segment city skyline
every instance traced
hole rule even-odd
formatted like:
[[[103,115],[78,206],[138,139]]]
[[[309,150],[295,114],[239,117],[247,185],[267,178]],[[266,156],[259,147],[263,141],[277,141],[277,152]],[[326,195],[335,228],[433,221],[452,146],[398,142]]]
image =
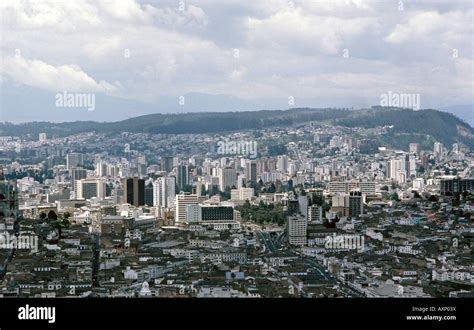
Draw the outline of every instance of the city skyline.
[[[472,300],[474,296],[474,3],[470,0],[96,0],[0,0],[0,301],[1,327],[108,328],[140,328],[150,321],[154,327],[211,328],[314,328],[322,324],[342,328],[456,328],[472,323]]]

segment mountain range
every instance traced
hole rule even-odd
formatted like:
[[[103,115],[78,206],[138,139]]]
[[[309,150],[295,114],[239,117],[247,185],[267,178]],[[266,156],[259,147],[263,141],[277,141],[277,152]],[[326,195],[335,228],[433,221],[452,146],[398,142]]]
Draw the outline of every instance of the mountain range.
[[[190,133],[221,133],[234,131],[275,127],[284,127],[312,122],[322,124],[369,128],[384,126],[391,126],[391,134],[386,137],[385,144],[395,146],[404,146],[407,141],[414,142],[439,141],[448,146],[457,142],[461,142],[474,149],[474,129],[470,124],[450,113],[429,109],[415,111],[409,109],[376,107],[354,110],[331,108],[320,109],[306,108],[299,108],[284,110],[272,110],[225,112],[199,112],[175,114],[150,114],[113,122],[80,121],[59,123],[43,122],[32,122],[20,124],[0,123],[0,135],[19,135],[35,139],[41,131],[51,136],[65,136],[78,133],[92,131],[107,133],[133,132],[150,133],[185,134]]]

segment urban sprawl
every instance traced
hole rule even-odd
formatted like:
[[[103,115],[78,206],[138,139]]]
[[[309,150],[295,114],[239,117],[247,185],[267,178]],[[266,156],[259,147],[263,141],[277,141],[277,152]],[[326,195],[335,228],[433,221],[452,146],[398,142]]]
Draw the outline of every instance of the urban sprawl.
[[[409,143],[403,151],[374,144],[374,136],[388,134],[390,127],[366,129],[307,124],[300,126],[218,134],[152,134],[136,133],[108,134],[90,132],[67,136],[39,133],[39,136],[0,136],[0,296],[7,297],[439,297],[473,297],[474,271],[472,252],[474,208],[474,153],[461,143],[448,146],[436,141],[428,143]]]

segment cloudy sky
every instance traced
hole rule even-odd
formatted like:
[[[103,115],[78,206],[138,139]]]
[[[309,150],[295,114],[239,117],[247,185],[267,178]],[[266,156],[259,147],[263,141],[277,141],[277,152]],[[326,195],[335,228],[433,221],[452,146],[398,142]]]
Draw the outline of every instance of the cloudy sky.
[[[35,1],[5,0],[0,3],[1,15],[1,74],[2,120],[12,121],[86,119],[113,120],[149,112],[160,112],[195,111],[239,110],[306,106],[323,107],[329,106],[362,107],[380,103],[380,95],[387,92],[420,94],[422,108],[435,108],[457,105],[473,104],[474,49],[473,32],[473,1],[418,1],[378,0],[328,1],[247,0],[147,1],[124,0],[84,1],[75,0]],[[94,113],[71,109],[54,109],[55,95],[64,91],[79,93],[95,93],[97,104]]]

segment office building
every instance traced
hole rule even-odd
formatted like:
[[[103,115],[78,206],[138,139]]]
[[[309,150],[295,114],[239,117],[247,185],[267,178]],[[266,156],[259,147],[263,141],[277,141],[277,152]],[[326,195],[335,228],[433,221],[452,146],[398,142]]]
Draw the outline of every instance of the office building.
[[[297,216],[292,216],[288,218],[288,240],[291,245],[295,245],[302,246],[307,244],[307,219],[300,215],[295,215]]]
[[[240,200],[244,201],[247,200],[251,200],[254,196],[254,188],[240,188],[238,189],[232,189],[231,192],[231,199],[234,200]]]
[[[348,194],[350,195],[346,196],[347,203],[346,204],[348,208],[348,215],[353,217],[357,217],[363,214],[364,212],[364,204],[362,194],[360,191],[353,191]]]
[[[82,179],[77,181],[76,188],[77,186],[76,197],[78,199],[90,199],[94,197],[101,199],[104,199],[106,195],[106,184],[105,180],[101,179]]]
[[[405,183],[406,179],[406,170],[405,166],[406,164],[405,159],[401,159],[397,158],[398,159],[390,159],[387,163],[387,172],[386,174],[389,179],[396,181],[399,183]]]
[[[440,178],[440,191],[441,195],[449,196],[453,196],[457,194],[468,193],[474,193],[474,178],[465,178],[445,176],[445,177]]]
[[[106,177],[108,173],[108,168],[107,163],[103,162],[98,162],[96,165],[96,172],[97,176],[102,177]]]
[[[248,181],[250,181],[254,183],[257,183],[257,162],[255,161],[248,161],[246,164],[245,175],[247,179],[247,187],[248,185]]]
[[[308,207],[308,223],[317,224],[322,224],[323,222],[323,211],[322,207],[316,204],[314,204]]]
[[[77,167],[82,167],[84,164],[84,158],[83,154],[79,153],[70,153],[66,155],[66,165],[67,169],[71,169]]]
[[[419,152],[419,144],[417,143],[410,143],[409,146],[409,152],[411,153],[415,153],[415,154]]]
[[[439,142],[435,142],[434,145],[434,153],[435,157],[439,159],[442,158],[443,154],[443,144]]]
[[[153,183],[153,187],[154,191],[153,194],[154,198],[153,205],[162,207],[167,208],[173,208],[175,205],[175,195],[176,197],[175,190],[176,182],[175,177],[160,177]]]
[[[354,190],[360,190],[364,194],[375,194],[375,182],[363,181],[331,181],[329,184],[329,192],[333,194],[338,193],[348,193]]]
[[[231,188],[235,187],[236,183],[236,172],[235,168],[230,167],[226,167],[224,168],[218,168],[219,178],[219,182],[220,190],[225,192],[226,188]]]
[[[68,171],[70,172],[72,187],[71,187],[73,191],[76,191],[77,189],[77,182],[82,179],[85,179],[87,176],[87,172],[85,169],[81,168],[72,168]]]
[[[173,157],[169,156],[162,156],[161,159],[161,170],[168,173],[172,171],[174,166],[173,167],[174,162],[173,161]]]
[[[178,189],[182,189],[186,186],[189,185],[189,166],[187,165],[178,165],[176,168],[176,172],[177,178],[176,176],[176,181],[178,188]]]
[[[283,173],[286,173],[288,169],[288,157],[285,155],[281,155],[277,156],[277,170]]]
[[[11,218],[16,219],[19,215],[18,191],[17,184],[16,180],[6,180],[0,168],[0,220],[6,218]]]
[[[197,205],[198,203],[198,197],[199,196],[186,193],[183,193],[176,195],[175,208],[175,222],[178,223],[182,223],[186,221],[187,213],[187,207],[190,205]]]
[[[152,181],[150,181],[146,184],[145,185],[145,193],[144,191],[145,197],[144,195],[145,201],[145,205],[149,206],[153,206],[154,204],[154,189]]]
[[[141,206],[145,205],[145,180],[141,179],[137,177],[128,178],[123,180],[123,199],[124,203],[128,203],[135,206]]]
[[[39,133],[39,142],[45,142],[47,139],[47,134],[45,133]]]
[[[232,206],[208,205],[202,205],[196,204],[194,205],[190,205],[187,207],[186,218],[186,222],[190,223],[197,222],[207,222],[230,221],[234,221],[234,210]]]

